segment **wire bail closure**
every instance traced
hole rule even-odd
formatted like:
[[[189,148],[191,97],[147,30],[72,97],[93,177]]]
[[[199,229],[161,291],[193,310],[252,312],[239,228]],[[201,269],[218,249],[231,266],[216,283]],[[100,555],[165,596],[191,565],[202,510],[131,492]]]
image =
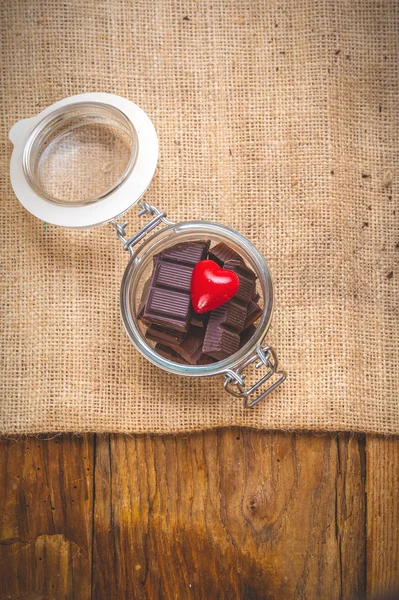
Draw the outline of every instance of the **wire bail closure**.
[[[261,343],[259,343],[255,353],[251,355],[239,365],[236,370],[228,370],[225,377],[224,388],[230,395],[243,399],[243,404],[244,408],[252,408],[256,405],[286,380],[286,372],[283,370],[278,370],[278,361],[276,353],[272,346],[261,347]],[[249,389],[245,389],[245,380],[246,374],[242,371],[256,361],[255,368],[258,369],[263,366],[267,369],[266,374],[253,385]],[[271,384],[258,396],[250,401],[250,396],[270,379],[275,373],[279,378]]]
[[[166,218],[166,212],[162,212],[155,207],[141,200],[139,204],[140,209],[137,214],[140,217],[146,214],[153,215],[153,219],[145,225],[135,234],[130,238],[126,240],[126,228],[128,225],[128,220],[119,225],[116,221],[111,221],[111,223],[115,228],[118,238],[123,242],[124,250],[129,251],[132,257],[134,254],[134,246],[138,244],[147,234],[158,226],[161,222],[167,225],[171,225],[175,224]]]

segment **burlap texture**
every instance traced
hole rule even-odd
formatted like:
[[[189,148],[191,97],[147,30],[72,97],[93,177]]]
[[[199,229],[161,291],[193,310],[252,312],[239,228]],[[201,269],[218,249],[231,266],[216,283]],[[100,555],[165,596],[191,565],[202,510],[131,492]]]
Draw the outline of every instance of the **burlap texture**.
[[[2,72],[3,80],[1,142],[2,312],[3,373],[1,378],[0,432],[8,434],[66,431],[181,432],[235,424],[265,429],[353,430],[389,434],[399,434],[398,227],[397,181],[398,151],[397,2],[386,0],[183,1],[15,1],[2,3]],[[21,208],[10,187],[8,169],[12,146],[6,135],[13,122],[35,114],[60,98],[87,91],[108,91],[124,96],[139,104],[152,118],[160,139],[160,165],[145,200],[167,211],[172,220],[207,219],[230,225],[247,235],[267,257],[276,284],[276,308],[269,338],[289,374],[286,384],[253,411],[245,411],[239,402],[224,393],[221,379],[191,380],[160,372],[133,350],[119,317],[119,288],[127,258],[110,226],[80,233],[44,225]],[[139,226],[134,211],[130,212],[130,232]]]

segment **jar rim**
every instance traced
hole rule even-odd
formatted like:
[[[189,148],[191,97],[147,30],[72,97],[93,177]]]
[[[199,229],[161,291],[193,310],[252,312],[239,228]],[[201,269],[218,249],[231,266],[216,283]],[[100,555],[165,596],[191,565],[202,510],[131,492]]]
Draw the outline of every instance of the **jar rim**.
[[[70,228],[80,228],[95,227],[109,222],[124,214],[139,201],[149,186],[155,172],[158,158],[158,140],[154,126],[147,114],[138,106],[129,100],[113,94],[98,92],[89,92],[65,98],[47,107],[37,115],[14,123],[9,132],[9,137],[14,146],[10,163],[10,179],[15,195],[23,206],[38,219],[54,225]],[[51,120],[57,111],[70,111],[70,107],[78,104],[90,105],[97,104],[111,110],[120,111],[132,125],[137,135],[137,154],[134,165],[124,177],[118,186],[96,201],[83,204],[78,202],[56,203],[44,198],[31,184],[24,170],[24,157],[29,150],[25,148],[32,134],[43,119]]]
[[[138,138],[136,130],[133,124],[125,114],[118,107],[95,100],[72,102],[60,107],[48,114],[39,121],[31,133],[24,147],[22,161],[23,172],[31,188],[43,199],[53,204],[64,206],[71,206],[71,204],[47,192],[37,180],[33,172],[33,162],[42,143],[59,126],[67,119],[73,118],[73,114],[80,109],[90,109],[94,112],[82,114],[82,118],[106,116],[123,125],[132,143],[132,147],[128,163],[118,180],[107,190],[89,199],[79,202],[74,202],[73,206],[83,206],[104,200],[117,191],[124,183],[134,169],[138,153]]]
[[[274,291],[272,277],[268,266],[263,256],[252,243],[245,236],[228,226],[206,221],[190,221],[170,225],[155,233],[139,247],[128,263],[122,279],[120,293],[120,307],[122,320],[128,336],[135,348],[148,360],[153,364],[170,373],[187,376],[198,377],[205,377],[229,373],[242,363],[262,342],[270,327],[272,318],[274,299]],[[237,243],[252,260],[250,261],[255,265],[262,291],[263,297],[268,299],[267,306],[265,304],[260,322],[252,338],[240,349],[236,353],[225,359],[208,365],[192,365],[178,364],[163,357],[156,352],[145,339],[131,314],[129,301],[131,280],[135,273],[138,281],[140,277],[140,268],[149,254],[156,252],[156,246],[165,238],[173,235],[177,238],[194,232],[204,236],[209,235],[227,238],[231,241]]]

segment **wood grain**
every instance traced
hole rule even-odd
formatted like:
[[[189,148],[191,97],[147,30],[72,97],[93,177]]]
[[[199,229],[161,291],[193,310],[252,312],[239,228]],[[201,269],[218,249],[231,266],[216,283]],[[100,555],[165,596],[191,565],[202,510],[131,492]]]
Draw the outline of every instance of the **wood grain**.
[[[112,598],[324,598],[327,589],[329,598],[360,598],[365,592],[365,555],[364,442],[348,436],[336,438],[225,430],[192,435],[186,439],[173,437],[155,438],[114,436],[97,440],[95,505],[103,507],[94,518],[93,597],[97,600]],[[107,573],[100,566],[105,564],[112,566]]]
[[[388,592],[397,598],[399,549],[399,508],[398,493],[399,441],[368,438],[367,445],[364,436],[301,435],[228,429],[194,434],[188,437],[102,436],[61,436],[57,438],[0,442],[0,600],[74,599],[79,600],[194,599],[359,599],[370,598],[381,598]]]
[[[0,443],[0,598],[25,598],[30,600],[43,597],[56,599],[73,598],[84,600],[90,598],[91,582],[93,488],[93,437],[61,436],[50,440],[32,438],[22,441],[4,441]]]
[[[368,533],[367,546],[367,587],[370,598],[381,598],[389,596],[393,599],[399,598],[399,441],[394,439],[385,439],[368,436],[367,443],[367,528]]]

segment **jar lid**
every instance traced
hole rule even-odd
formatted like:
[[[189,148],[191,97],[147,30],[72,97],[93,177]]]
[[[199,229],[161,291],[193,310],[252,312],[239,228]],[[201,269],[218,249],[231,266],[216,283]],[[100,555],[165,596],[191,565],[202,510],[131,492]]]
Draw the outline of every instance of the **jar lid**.
[[[129,100],[108,93],[86,93],[64,99],[50,106],[34,117],[17,122],[10,131],[9,136],[14,145],[10,170],[11,183],[17,197],[23,206],[36,217],[51,224],[73,228],[84,228],[106,223],[122,215],[140,200],[153,178],[158,158],[158,139],[152,122],[143,110]]]

